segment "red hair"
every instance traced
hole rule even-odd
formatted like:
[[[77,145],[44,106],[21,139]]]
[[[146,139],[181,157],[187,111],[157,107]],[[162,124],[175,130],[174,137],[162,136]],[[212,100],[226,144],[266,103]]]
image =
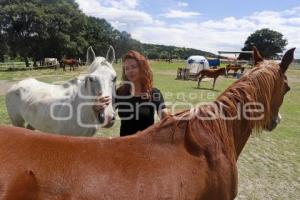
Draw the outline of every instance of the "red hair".
[[[148,94],[149,96],[151,92],[153,87],[153,75],[150,64],[149,63],[147,59],[140,53],[136,51],[131,50],[128,53],[124,55],[122,59],[123,63],[128,59],[132,59],[136,61],[138,64],[141,79],[140,80],[141,82],[142,92]],[[121,92],[121,94],[128,94],[130,88],[128,84],[122,84],[119,89],[119,92]],[[128,81],[128,80],[125,74],[125,69],[123,66],[122,71],[122,80],[124,81]]]

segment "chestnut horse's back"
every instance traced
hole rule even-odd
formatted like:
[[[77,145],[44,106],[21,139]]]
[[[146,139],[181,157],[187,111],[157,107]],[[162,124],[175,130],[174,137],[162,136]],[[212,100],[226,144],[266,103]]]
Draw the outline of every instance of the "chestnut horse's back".
[[[150,137],[152,133],[141,133],[129,137],[110,139],[86,138],[59,136],[34,132],[26,129],[21,128],[0,126],[0,199],[25,199],[36,200],[79,199],[97,200],[102,199],[161,199],[165,198],[172,199],[197,199],[199,188],[203,190],[203,181],[207,175],[199,171],[196,180],[194,172],[202,168],[207,168],[206,162],[199,161],[189,154],[182,145],[175,145],[153,141]],[[152,128],[148,131],[153,131],[157,128]],[[182,189],[182,182],[186,183]],[[183,170],[186,175],[182,177]],[[18,197],[18,192],[23,198]]]

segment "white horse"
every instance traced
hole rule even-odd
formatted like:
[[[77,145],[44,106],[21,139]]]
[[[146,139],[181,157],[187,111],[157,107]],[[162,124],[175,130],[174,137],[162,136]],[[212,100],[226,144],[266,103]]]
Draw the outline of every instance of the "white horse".
[[[102,95],[112,97],[115,89],[116,73],[112,66],[116,54],[111,46],[107,53],[106,58],[102,57],[96,57],[93,50],[90,46],[87,53],[87,63],[89,65],[89,73],[76,78],[59,85],[44,83],[32,78],[25,79],[14,85],[8,92],[6,96],[6,105],[9,116],[14,126],[23,127],[27,124],[27,128],[31,129],[35,129],[46,132],[65,135],[86,136],[91,136],[95,134],[99,125],[107,128],[113,125],[115,118],[115,113],[111,103],[97,116],[93,110],[93,106],[95,102],[95,98],[100,92]]]
[[[45,58],[44,61],[45,65],[49,66],[54,65],[59,65],[59,63],[57,59],[58,58]]]

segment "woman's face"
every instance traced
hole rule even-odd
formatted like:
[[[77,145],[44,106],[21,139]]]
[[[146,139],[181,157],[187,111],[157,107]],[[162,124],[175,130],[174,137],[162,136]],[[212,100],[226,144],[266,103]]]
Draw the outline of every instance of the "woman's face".
[[[138,63],[136,60],[132,59],[126,59],[124,62],[124,67],[125,75],[129,81],[133,82],[134,83],[140,81],[140,75]]]

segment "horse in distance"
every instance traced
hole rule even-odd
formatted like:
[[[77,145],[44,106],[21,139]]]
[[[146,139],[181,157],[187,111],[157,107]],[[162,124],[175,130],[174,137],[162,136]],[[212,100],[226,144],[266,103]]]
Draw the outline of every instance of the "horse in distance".
[[[215,79],[213,81],[213,88],[212,86],[213,90],[215,86],[215,83],[217,79],[220,75],[226,75],[226,69],[222,67],[223,68],[213,69],[204,69],[199,72],[194,76],[197,77],[198,81],[198,85],[196,86],[200,87],[200,84],[203,78],[206,77]]]
[[[79,60],[73,59],[63,59],[62,61],[61,59],[60,65],[61,69],[62,67],[65,72],[66,70],[66,69],[67,64],[70,68],[70,72],[71,70],[75,71],[75,67],[78,68],[79,68],[80,64]],[[55,69],[56,71],[56,68]]]
[[[245,67],[243,67],[239,64],[228,64],[228,66],[227,64],[225,68],[226,68],[227,77],[229,73],[232,69],[233,73],[234,71],[233,76],[236,76],[237,73],[240,69],[241,74],[243,74],[245,70]]]

